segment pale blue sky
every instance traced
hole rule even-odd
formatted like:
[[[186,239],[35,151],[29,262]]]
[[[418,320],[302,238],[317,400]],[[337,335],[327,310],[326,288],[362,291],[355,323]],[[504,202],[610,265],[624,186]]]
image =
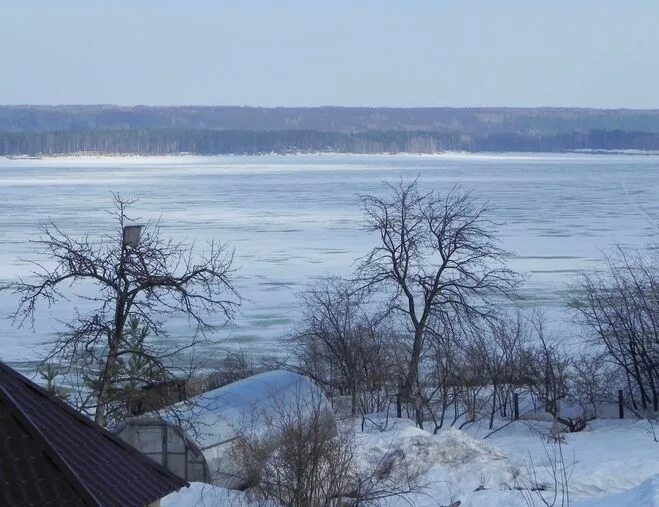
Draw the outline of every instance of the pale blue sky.
[[[287,106],[339,105],[398,106],[574,106],[659,108],[659,0],[612,1],[542,0],[351,0],[245,0],[237,1],[207,0],[0,0],[0,104],[191,104]]]

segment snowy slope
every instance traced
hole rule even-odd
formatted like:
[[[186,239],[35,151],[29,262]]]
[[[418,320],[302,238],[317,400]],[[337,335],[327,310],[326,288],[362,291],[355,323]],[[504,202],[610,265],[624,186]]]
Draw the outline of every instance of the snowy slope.
[[[361,465],[366,468],[375,466],[387,454],[405,462],[427,487],[424,491],[406,499],[394,499],[387,503],[392,506],[414,505],[431,507],[445,506],[459,500],[462,507],[528,507],[522,495],[516,488],[520,475],[528,474],[528,464],[532,461],[535,467],[538,482],[547,486],[546,496],[551,498],[553,483],[549,465],[553,447],[538,436],[538,431],[547,431],[549,427],[546,423],[515,423],[483,440],[488,431],[481,426],[466,430],[446,429],[435,435],[417,428],[408,420],[393,420],[385,432],[369,431],[357,435]],[[570,503],[573,507],[592,507],[659,506],[659,443],[654,442],[644,421],[603,421],[595,421],[588,431],[567,435],[563,448],[566,466],[571,475],[569,483]],[[168,497],[163,502],[163,507],[185,507],[211,505],[248,505],[244,495],[206,485],[194,484],[191,489]]]
[[[605,496],[600,498],[580,502],[577,507],[617,507],[626,506],[659,507],[659,475],[655,475],[642,483],[638,486],[618,494]]]

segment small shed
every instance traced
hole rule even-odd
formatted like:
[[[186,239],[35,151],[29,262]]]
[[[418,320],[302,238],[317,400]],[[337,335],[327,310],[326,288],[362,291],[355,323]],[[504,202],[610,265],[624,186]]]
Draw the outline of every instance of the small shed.
[[[127,420],[115,430],[121,438],[186,480],[199,480],[230,488],[241,487],[240,473],[232,457],[233,446],[244,436],[275,439],[272,422],[287,416],[305,418],[322,411],[322,415],[335,424],[334,415],[329,402],[320,388],[305,376],[282,370],[275,370],[256,375],[204,393],[191,400],[174,405],[170,410]],[[181,457],[185,456],[185,467]],[[178,454],[174,457],[172,449]]]

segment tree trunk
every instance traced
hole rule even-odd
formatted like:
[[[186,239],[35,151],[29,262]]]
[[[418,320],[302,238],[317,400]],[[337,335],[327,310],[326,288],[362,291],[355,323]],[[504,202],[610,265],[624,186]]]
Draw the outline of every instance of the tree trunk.
[[[119,342],[115,340],[112,344],[104,367],[99,378],[99,388],[98,401],[95,414],[95,422],[101,426],[105,425],[106,414],[107,410],[106,410],[109,399],[109,393],[112,381],[112,373],[117,363],[119,347]]]
[[[126,311],[127,297],[125,288],[120,288],[115,309],[114,324],[114,329],[109,346],[107,359],[99,378],[99,388],[98,401],[95,414],[95,422],[102,426],[106,424],[107,406],[109,402],[109,394],[112,381],[112,375],[117,362],[120,345],[123,339],[123,333],[126,317],[125,313]],[[122,271],[123,269],[124,255],[122,254],[120,261],[119,272],[120,279],[123,275]]]
[[[630,352],[632,356],[632,364],[634,369],[633,376],[638,386],[641,398],[641,405],[643,410],[647,410],[647,402],[649,398],[646,392],[642,377],[640,372],[637,355],[635,349],[634,343],[630,341]]]
[[[416,383],[418,378],[418,369],[420,360],[423,334],[423,327],[419,324],[415,330],[413,346],[408,370],[401,394],[404,402],[411,402],[413,397],[412,398],[413,387]]]
[[[495,383],[493,387],[492,406],[489,424],[489,429],[491,430],[493,429],[493,425],[497,404],[497,386]]]

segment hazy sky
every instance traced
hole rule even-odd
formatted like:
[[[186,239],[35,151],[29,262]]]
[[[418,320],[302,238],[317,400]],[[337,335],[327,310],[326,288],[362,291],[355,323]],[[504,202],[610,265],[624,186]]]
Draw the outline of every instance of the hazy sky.
[[[110,103],[120,104],[316,105],[429,106],[577,106],[659,108],[659,0],[553,0],[322,0],[116,0],[0,0],[0,104],[71,104]]]

